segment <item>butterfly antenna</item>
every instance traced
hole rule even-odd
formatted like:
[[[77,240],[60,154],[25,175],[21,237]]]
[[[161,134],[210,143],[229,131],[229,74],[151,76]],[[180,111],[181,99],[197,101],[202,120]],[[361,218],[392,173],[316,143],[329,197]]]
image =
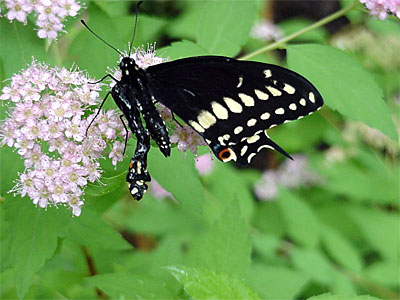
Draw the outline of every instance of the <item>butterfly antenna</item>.
[[[120,51],[111,45],[99,36],[92,30],[91,30],[85,22],[86,21],[81,20],[81,23],[94,35],[100,40],[107,45],[113,49],[117,52],[118,52],[120,56],[124,56]]]
[[[130,58],[133,43],[135,36],[137,24],[138,19],[139,7],[143,2],[144,1],[140,1],[137,3],[136,10],[136,14],[134,28],[132,39],[129,47],[129,56]]]

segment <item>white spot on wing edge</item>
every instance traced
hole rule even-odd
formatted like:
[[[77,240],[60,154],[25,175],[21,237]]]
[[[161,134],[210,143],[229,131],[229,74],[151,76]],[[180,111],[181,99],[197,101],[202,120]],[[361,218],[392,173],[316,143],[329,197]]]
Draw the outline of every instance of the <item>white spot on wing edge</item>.
[[[313,103],[315,103],[315,96],[313,92],[310,92],[309,95],[309,100]]]
[[[238,134],[243,131],[243,127],[241,126],[237,126],[234,130],[234,134]]]
[[[242,156],[245,154],[248,149],[248,146],[246,145],[242,147],[240,154]]]
[[[266,86],[267,90],[275,97],[283,95],[281,94],[283,93],[279,90],[271,86]]]
[[[249,164],[253,158],[256,154],[257,153],[252,153],[248,156],[247,160]]]
[[[263,71],[263,72],[265,76],[265,78],[268,78],[272,77],[272,73],[270,69],[267,69]]]
[[[207,129],[216,123],[216,119],[210,112],[203,110],[198,116],[198,123],[205,129]]]
[[[286,83],[285,82],[283,89],[283,90],[289,94],[294,94],[296,90],[295,89],[294,87]]]
[[[299,102],[301,104],[299,105],[306,106],[306,100],[303,98],[301,98]]]
[[[245,106],[250,107],[251,107],[255,105],[255,101],[254,101],[253,97],[250,96],[243,93],[239,93],[238,95],[240,99],[241,99]]]
[[[241,113],[243,109],[241,105],[236,101],[231,98],[227,97],[223,97],[223,99],[226,104],[230,110],[231,112],[236,113]]]
[[[212,109],[214,114],[216,115],[218,119],[222,119],[224,120],[228,119],[228,110],[223,106],[220,103],[213,101],[211,104]]]
[[[257,150],[257,152],[261,151],[263,148],[267,148],[270,149],[275,150],[272,146],[268,145],[261,145]]]
[[[285,110],[281,107],[282,108],[278,108],[275,110],[275,114],[279,115],[283,115],[285,112]]]
[[[270,115],[270,113],[266,112],[264,113],[259,117],[263,120],[265,120],[269,119]]]
[[[260,139],[260,136],[256,134],[257,135],[254,135],[245,139],[248,141],[246,142],[250,144],[254,143]]]
[[[292,110],[296,110],[297,108],[296,104],[295,103],[291,103],[289,106],[289,109]]]
[[[254,91],[257,97],[261,100],[268,100],[269,96],[268,94],[261,91],[257,89],[254,90]]]
[[[188,122],[190,126],[194,128],[197,132],[201,133],[205,132],[205,130],[200,124],[195,121],[192,121],[192,120]]]
[[[239,78],[239,82],[237,86],[237,88],[240,88],[243,83],[243,78],[241,75]]]
[[[254,126],[257,122],[257,120],[253,118],[251,120],[250,118],[247,122],[247,126],[249,127]]]

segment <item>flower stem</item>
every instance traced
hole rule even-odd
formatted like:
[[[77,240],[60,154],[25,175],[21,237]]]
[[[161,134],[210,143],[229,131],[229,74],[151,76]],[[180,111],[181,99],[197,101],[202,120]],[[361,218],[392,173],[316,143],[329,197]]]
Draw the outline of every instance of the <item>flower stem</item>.
[[[352,4],[326,17],[288,36],[274,43],[268,45],[248,54],[243,56],[238,59],[243,60],[249,59],[261,53],[269,51],[274,50],[283,46],[289,41],[294,39],[301,35],[310,31],[316,28],[318,28],[344,15],[349,11],[353,9],[357,4],[357,0],[355,0]]]

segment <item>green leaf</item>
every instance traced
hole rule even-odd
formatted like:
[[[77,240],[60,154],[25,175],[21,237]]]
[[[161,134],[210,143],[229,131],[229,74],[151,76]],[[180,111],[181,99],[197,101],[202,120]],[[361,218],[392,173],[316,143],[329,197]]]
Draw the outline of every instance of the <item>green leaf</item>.
[[[8,193],[15,185],[15,180],[18,180],[19,176],[19,172],[24,172],[24,165],[23,161],[13,148],[8,147],[4,146],[0,148],[1,165],[0,170],[1,185],[0,183],[0,195],[3,197],[12,201],[14,198],[13,194]]]
[[[87,278],[90,283],[103,291],[113,299],[173,299],[174,296],[163,281],[157,277],[146,274],[109,273],[111,274],[97,275],[93,277]]]
[[[74,218],[71,223],[70,230],[68,234],[69,239],[73,240],[82,245],[113,250],[123,250],[132,248],[129,243],[125,241],[117,231],[116,231],[108,224],[93,210],[88,207],[84,207],[81,214],[78,218]]]
[[[252,1],[236,1],[233,6],[232,3],[228,1],[207,1],[203,8],[203,12],[199,19],[197,35],[197,43],[202,47],[208,50],[212,54],[216,55],[235,56],[240,50],[247,40],[251,27],[254,22],[256,7]]]
[[[350,162],[338,163],[331,167],[332,168],[320,167],[320,173],[325,175],[327,179],[326,189],[340,195],[345,195],[353,201],[366,202],[375,202],[381,204],[396,204],[398,201],[398,188],[399,184],[398,177],[398,173],[393,170],[393,172],[389,171],[390,166],[387,166],[380,164],[380,169],[366,168],[365,167],[361,168],[358,162],[355,163]],[[377,159],[372,157],[371,164]]]
[[[346,17],[349,19],[351,24],[358,24],[365,21],[366,16],[364,10],[363,12],[364,5],[358,2],[354,3],[356,2],[352,0],[340,0],[340,4],[341,8],[345,8],[350,6],[356,4],[357,5],[355,7],[346,13]]]
[[[272,234],[278,237],[282,237],[285,233],[286,225],[280,208],[277,203],[278,201],[272,202],[257,203],[254,216],[253,225],[264,233]]]
[[[109,177],[102,177],[101,179],[101,183],[89,184],[85,190],[85,194],[89,196],[98,197],[103,196],[109,194],[118,189],[120,189],[125,188],[126,176],[126,172],[123,172],[115,176]]]
[[[362,258],[356,250],[354,246],[342,235],[334,229],[325,225],[321,226],[320,224],[321,232],[321,238],[324,245],[329,255],[333,257],[334,259],[345,267],[353,271],[358,272],[362,270]]]
[[[248,226],[240,213],[240,209],[237,201],[232,201],[231,204],[211,228],[204,238],[197,241],[190,254],[192,265],[199,267],[204,267],[216,272],[225,273],[231,275],[235,275],[240,278],[245,274],[250,264],[251,244],[248,231]]]
[[[376,33],[380,35],[392,35],[397,36],[400,34],[400,28],[398,20],[393,20],[387,19],[383,21],[379,19],[375,18],[367,18],[366,23],[367,27]]]
[[[171,235],[170,237],[167,237],[162,240],[155,251],[152,254],[152,261],[157,267],[178,264],[183,263],[183,251],[182,246],[178,239]]]
[[[126,205],[119,205],[119,210],[116,215],[112,215],[112,219],[122,222],[121,226],[137,231],[148,234],[159,235],[163,235],[172,233],[176,236],[191,236],[196,235],[204,229],[203,220],[200,215],[196,213],[190,208],[180,205],[172,204],[167,201],[160,201],[146,195],[144,200],[130,210],[127,210]]]
[[[216,162],[217,165],[214,168],[208,179],[208,189],[215,200],[213,204],[217,207],[213,207],[214,213],[218,211],[218,217],[227,207],[231,206],[232,199],[238,199],[241,212],[245,219],[249,221],[254,211],[254,197],[249,188],[249,184],[246,179],[246,175],[243,171],[239,171],[232,166],[228,165],[223,165]],[[212,222],[216,220],[211,218],[213,217],[211,213],[205,211],[205,217]]]
[[[298,72],[307,78],[316,86],[323,96],[326,105],[351,119],[361,121],[374,128],[376,128],[397,142],[397,132],[387,107],[384,101],[382,92],[370,74],[364,70],[358,61],[340,50],[331,47],[318,45],[297,45],[288,47],[288,64],[290,68]]]
[[[306,249],[294,248],[292,251],[292,262],[296,268],[302,271],[306,274],[313,280],[318,283],[325,285],[329,285],[331,282],[334,274],[334,270],[331,264],[328,260],[320,251],[313,249]]]
[[[194,39],[196,32],[198,22],[203,12],[204,2],[202,1],[182,1],[178,2],[182,9],[184,9],[184,13],[181,14],[173,18],[175,19],[170,23],[166,29],[168,34],[171,38],[182,39],[180,38],[189,39]]]
[[[139,16],[139,21],[135,35],[134,47],[139,47],[143,45],[145,50],[147,47],[146,43],[154,44],[157,40],[157,38],[160,32],[166,25],[167,21],[159,18],[147,16],[143,14]],[[127,46],[129,41],[131,41],[134,24],[134,18],[131,14],[127,16],[118,16],[118,22],[115,22],[116,29],[121,33],[121,38],[123,43]],[[115,1],[114,3],[110,6],[114,5]]]
[[[333,269],[332,272],[332,278],[330,282],[330,291],[335,294],[342,295],[354,295],[358,292],[358,288],[355,282],[351,280],[349,280],[349,277],[344,273],[338,269]]]
[[[203,189],[197,170],[195,169],[193,156],[190,152],[186,153],[180,152],[175,149],[171,150],[171,156],[167,158],[164,157],[156,147],[149,152],[148,164],[149,173],[168,191],[172,193],[179,202],[191,209],[195,212],[200,214],[202,211]]]
[[[271,234],[256,234],[252,236],[254,250],[258,253],[265,257],[268,260],[272,260],[280,250],[281,242],[277,237]]]
[[[398,261],[398,250],[400,246],[399,237],[399,219],[398,214],[394,212],[392,213],[370,208],[366,208],[359,206],[352,206],[347,209],[347,213],[358,226],[365,240],[384,257],[394,261]]]
[[[195,56],[199,56],[208,55],[209,53],[199,45],[187,40],[183,40],[181,41],[172,43],[171,45],[157,50],[157,54],[162,56],[163,57],[168,58],[171,60]]]
[[[71,219],[71,212],[63,208],[56,208],[52,207],[45,210],[34,206],[29,199],[14,198],[7,201],[6,208],[7,223],[9,230],[9,244],[11,257],[11,261],[15,271],[15,278],[19,299],[24,296],[32,282],[34,276],[44,265],[46,261],[53,256],[58,244],[58,239],[65,236]]]
[[[3,63],[5,77],[10,78],[14,73],[18,72],[32,62],[32,57],[40,61],[48,60],[45,49],[45,40],[38,37],[30,21],[27,25],[15,21],[11,23],[8,19],[3,17],[4,18],[0,18],[0,33],[1,39],[0,56]]]
[[[8,240],[9,240],[5,217],[5,213],[6,213],[3,203],[0,202],[0,273],[11,267],[10,256],[10,250],[8,246]],[[1,292],[0,295],[1,297]]]
[[[327,129],[330,125],[322,118],[320,114],[312,114],[306,118],[285,124],[277,127],[270,131],[270,135],[271,139],[275,141],[279,141],[279,144],[289,153],[301,152],[303,153],[309,148],[314,148],[316,144],[320,143],[320,141],[325,134]]]
[[[365,276],[372,281],[383,285],[387,285],[394,288],[398,285],[399,281],[399,276],[398,261],[393,261],[385,260],[383,261],[379,261],[372,264],[367,267],[364,271]]]
[[[310,298],[307,299],[310,300],[381,300],[378,298],[367,295],[362,295],[356,296],[358,295],[348,296],[332,295],[328,293],[329,294],[324,294],[316,296],[314,296]]]
[[[302,272],[294,271],[288,268],[277,266],[256,264],[252,267],[249,273],[246,277],[246,281],[254,290],[258,292],[263,299],[293,299],[296,295],[309,280],[309,278]]]
[[[108,67],[112,67],[116,66],[120,55],[99,40],[91,33],[83,27],[82,30],[73,40],[68,50],[68,55],[66,58],[69,63],[78,65],[82,70],[86,70],[94,77],[102,77],[106,72]],[[111,43],[114,47],[124,49],[126,45],[127,41],[123,41],[118,32],[112,18],[109,17],[108,14],[93,2],[91,1],[87,11],[89,12],[88,19],[88,25],[105,40]]]
[[[280,191],[281,196],[277,204],[280,208],[287,227],[287,233],[297,242],[306,246],[314,247],[315,246],[319,238],[318,220],[313,211],[311,206],[307,204],[307,202],[301,200],[286,190],[282,189]]]
[[[253,291],[241,280],[235,277],[230,276],[226,274],[216,273],[210,270],[192,268],[181,266],[171,266],[166,269],[183,285],[185,291],[194,299],[259,299],[258,295]]]

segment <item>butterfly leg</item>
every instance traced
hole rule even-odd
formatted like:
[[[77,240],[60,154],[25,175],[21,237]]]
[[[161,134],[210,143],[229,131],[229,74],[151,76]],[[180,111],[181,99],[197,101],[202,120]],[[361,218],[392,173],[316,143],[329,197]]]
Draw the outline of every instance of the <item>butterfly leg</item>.
[[[127,144],[129,133],[124,121],[123,120],[123,116],[125,115],[121,114],[120,117],[121,122],[123,125],[126,132],[124,146],[123,155],[125,155],[125,151],[126,151]]]
[[[150,148],[150,135],[147,129],[144,128],[141,122],[140,115],[137,113],[132,114],[128,120],[130,128],[135,134],[137,138],[137,144],[134,156],[132,157],[129,166],[129,170],[126,179],[129,185],[129,189],[134,199],[139,200],[142,198],[148,187],[146,183],[151,181],[151,178],[147,170],[147,154]]]
[[[86,135],[87,137],[88,131],[90,127],[93,123],[99,114],[106,100],[111,93],[112,92],[108,92],[105,97],[100,106],[97,112],[94,117],[89,124],[86,130],[85,137]]]
[[[99,83],[103,81],[107,78],[109,77],[111,78],[116,82],[118,82],[118,80],[110,74],[108,74],[104,76],[99,80],[94,82],[87,82],[90,84],[95,84]]]

